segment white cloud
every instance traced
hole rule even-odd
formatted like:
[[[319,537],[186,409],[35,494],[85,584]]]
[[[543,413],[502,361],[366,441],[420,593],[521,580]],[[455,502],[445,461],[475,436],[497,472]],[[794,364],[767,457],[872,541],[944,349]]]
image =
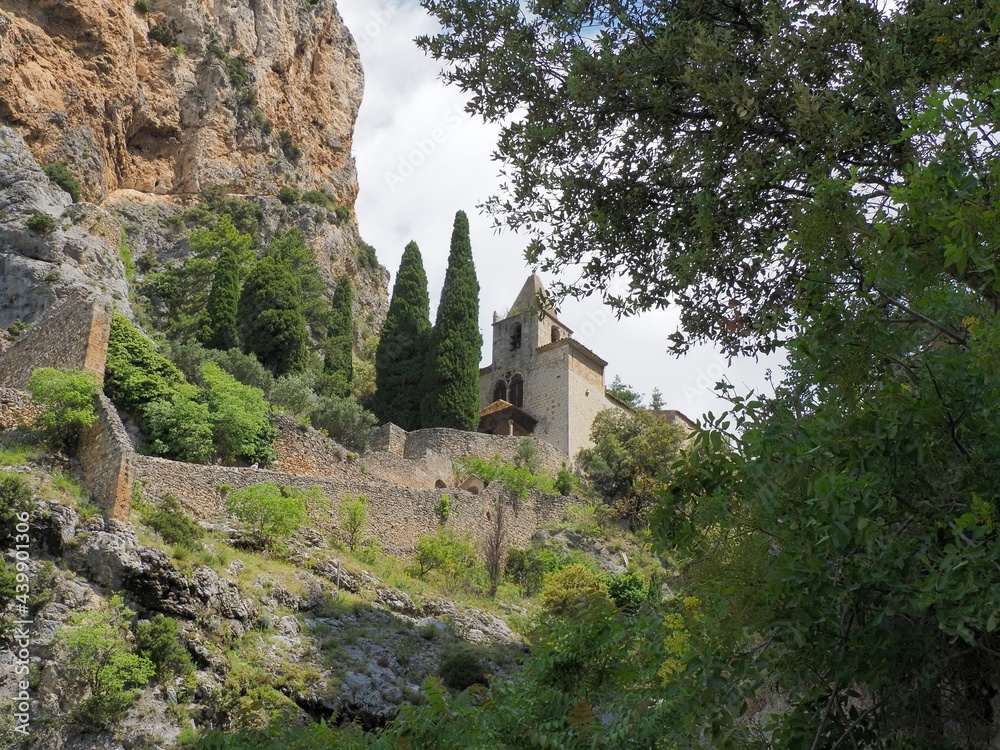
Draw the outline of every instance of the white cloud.
[[[446,87],[439,78],[440,64],[424,55],[412,41],[417,35],[433,33],[437,23],[413,2],[378,0],[338,0],[338,8],[359,44],[366,78],[366,90],[355,134],[354,147],[361,189],[356,208],[363,237],[377,249],[380,261],[395,273],[405,245],[414,239],[421,248],[429,280],[433,317],[444,276],[454,213],[461,208],[469,215],[473,249],[481,288],[480,322],[484,337],[484,359],[489,357],[492,313],[507,310],[530,271],[523,257],[526,240],[510,233],[495,234],[492,217],[479,213],[478,205],[498,190],[498,164],[490,158],[499,129],[464,114],[465,96],[454,87]],[[679,359],[667,355],[667,336],[677,328],[674,314],[661,311],[619,321],[596,299],[564,302],[560,316],[582,342],[608,361],[607,380],[617,376],[648,396],[655,387],[663,391],[668,408],[677,408],[694,419],[709,410],[719,413],[726,406],[713,396],[712,387],[723,375],[740,388],[765,388],[765,369],[781,364],[777,356],[760,363],[744,360],[729,368],[723,358],[704,346]]]

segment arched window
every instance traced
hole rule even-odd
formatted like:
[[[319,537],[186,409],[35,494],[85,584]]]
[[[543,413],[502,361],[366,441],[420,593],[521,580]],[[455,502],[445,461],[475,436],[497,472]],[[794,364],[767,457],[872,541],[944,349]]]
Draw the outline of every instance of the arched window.
[[[561,340],[561,330],[557,327],[554,326],[551,330],[551,342],[556,342]]]
[[[507,400],[507,385],[505,381],[501,380],[496,383],[493,392],[493,401],[503,400]]]
[[[523,407],[523,380],[521,375],[514,375],[511,379],[508,392],[508,401],[513,405],[517,407]]]
[[[515,351],[521,348],[522,340],[522,327],[520,323],[514,323],[511,330],[512,331],[510,339],[510,350]]]

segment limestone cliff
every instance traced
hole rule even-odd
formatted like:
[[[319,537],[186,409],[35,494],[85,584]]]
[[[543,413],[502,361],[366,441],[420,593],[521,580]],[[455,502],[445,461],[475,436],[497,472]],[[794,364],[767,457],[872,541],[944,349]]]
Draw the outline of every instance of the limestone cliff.
[[[283,208],[274,197],[281,187],[324,191],[348,212],[340,221],[327,222],[311,208],[284,219],[306,232],[328,284],[345,272],[355,277],[359,312],[375,329],[385,313],[387,274],[373,262],[358,264],[358,248],[363,248],[353,211],[358,185],[351,149],[353,129],[363,89],[363,75],[356,46],[332,1],[274,0],[0,0],[0,123],[18,132],[38,164],[63,162],[81,183],[82,198],[99,206],[80,231],[97,226],[113,248],[124,228],[138,253],[151,252],[149,266],[184,254],[183,237],[156,239],[161,223],[211,187],[260,203],[269,227],[278,226],[273,216]],[[0,280],[0,304],[25,295],[36,299],[14,311],[8,307],[0,326],[17,319],[34,322],[54,295],[36,296],[38,274]],[[19,229],[18,219],[39,211],[60,219],[67,200],[34,201],[26,212],[0,217],[0,223]],[[88,284],[93,287],[121,286],[123,270],[89,266]],[[25,241],[8,236],[0,248],[0,261],[24,266]],[[47,190],[46,180],[19,155],[21,192],[27,179]],[[127,296],[118,288],[109,290],[123,303]],[[11,148],[9,135],[1,148]]]

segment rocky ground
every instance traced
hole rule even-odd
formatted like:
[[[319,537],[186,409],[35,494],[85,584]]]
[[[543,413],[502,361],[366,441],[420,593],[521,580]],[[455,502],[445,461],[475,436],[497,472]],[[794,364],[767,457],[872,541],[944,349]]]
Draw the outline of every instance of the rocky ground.
[[[185,727],[228,727],[241,710],[250,710],[253,675],[266,673],[289,704],[304,717],[357,721],[367,727],[383,725],[404,702],[418,701],[420,684],[438,669],[443,650],[462,642],[476,644],[492,657],[492,670],[509,668],[524,649],[522,639],[499,617],[438,596],[417,601],[356,565],[345,565],[321,535],[307,530],[291,538],[284,561],[240,551],[219,541],[212,545],[217,555],[190,556],[161,543],[143,526],[105,520],[86,504],[74,508],[65,495],[46,498],[43,490],[30,516],[34,547],[29,568],[35,582],[47,581],[33,618],[31,650],[34,740],[24,746],[36,750],[171,748]],[[121,595],[140,620],[161,613],[179,620],[181,637],[197,668],[193,676],[146,688],[125,719],[102,735],[80,734],[65,718],[74,698],[61,688],[62,654],[55,646],[56,631],[68,623],[73,612],[101,609],[113,592]],[[17,691],[14,669],[7,663],[0,668],[0,705],[5,705]],[[46,470],[24,465],[15,469],[39,487],[52,485]],[[2,643],[4,658],[10,659],[9,643]]]

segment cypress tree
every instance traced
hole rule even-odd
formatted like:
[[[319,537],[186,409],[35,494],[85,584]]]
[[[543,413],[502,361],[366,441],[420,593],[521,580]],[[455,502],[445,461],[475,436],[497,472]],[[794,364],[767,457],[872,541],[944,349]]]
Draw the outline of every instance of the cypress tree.
[[[224,246],[216,263],[215,273],[206,308],[207,330],[204,342],[205,346],[213,349],[226,350],[234,348],[238,345],[237,313],[240,293],[238,260],[231,246]]]
[[[304,371],[308,360],[308,331],[301,305],[301,286],[288,264],[272,256],[267,256],[258,261],[248,275],[240,297],[237,316],[244,343],[244,351],[253,355],[276,376]]]
[[[428,353],[421,410],[421,427],[448,427],[475,431],[478,425],[479,397],[479,365],[481,357],[482,337],[478,327],[479,301],[479,286],[473,261],[467,215],[459,210],[455,219],[448,266]]]
[[[328,334],[325,344],[325,356],[323,374],[327,390],[338,396],[345,397],[350,394],[350,386],[353,379],[353,354],[354,344],[353,321],[353,287],[350,277],[344,275],[337,282],[331,306]]]
[[[381,333],[375,357],[375,373],[376,390],[372,407],[381,424],[391,422],[407,430],[417,429],[421,426],[420,413],[423,374],[431,329],[427,278],[417,244],[411,241],[405,248],[394,285],[389,309]]]

